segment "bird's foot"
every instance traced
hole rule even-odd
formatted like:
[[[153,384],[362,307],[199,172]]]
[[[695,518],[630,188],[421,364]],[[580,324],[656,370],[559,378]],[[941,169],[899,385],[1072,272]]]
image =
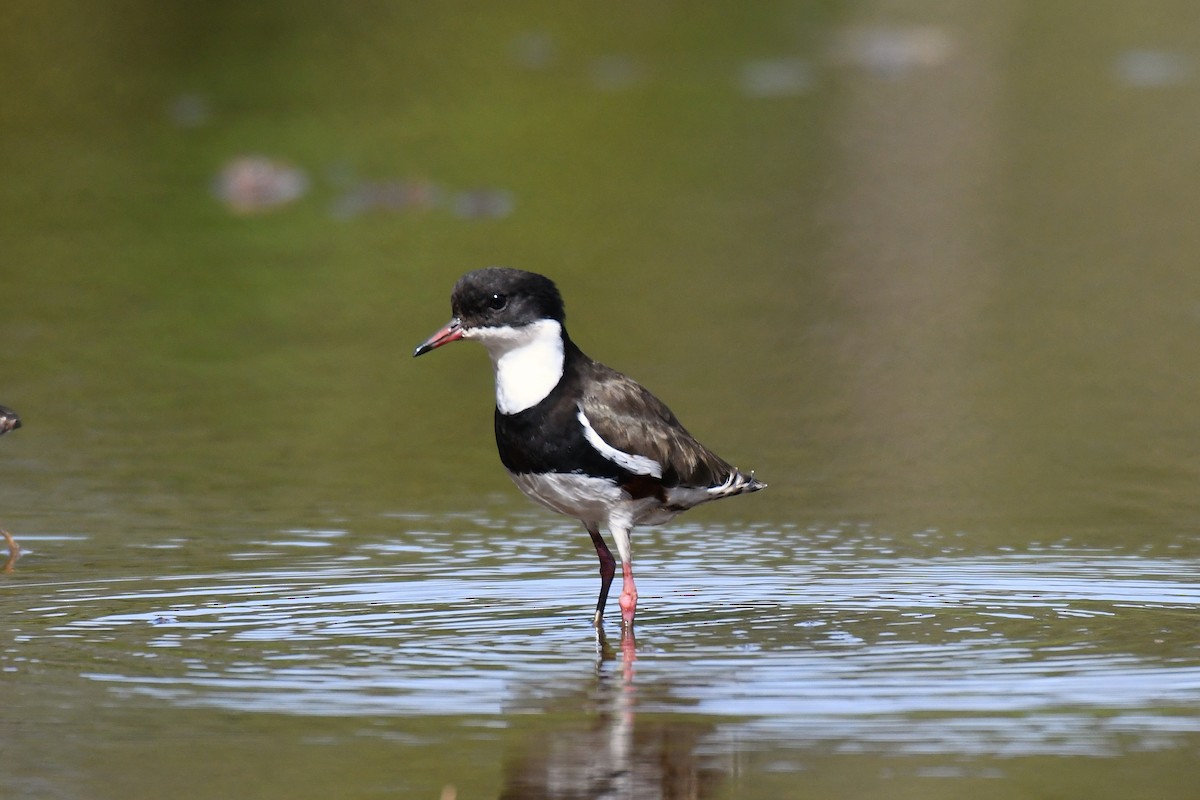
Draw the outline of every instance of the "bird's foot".
[[[620,595],[619,602],[622,613],[622,627],[626,629],[632,629],[636,610],[637,596],[637,592],[627,589]]]

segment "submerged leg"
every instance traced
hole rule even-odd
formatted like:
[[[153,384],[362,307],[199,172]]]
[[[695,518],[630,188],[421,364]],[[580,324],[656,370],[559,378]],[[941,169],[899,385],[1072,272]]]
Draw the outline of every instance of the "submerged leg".
[[[602,623],[603,613],[610,587],[615,574],[615,560],[600,533],[598,524],[593,522],[584,522],[585,526],[594,544],[599,561],[599,568],[601,580],[601,586],[593,622],[598,628]]]
[[[617,547],[622,564],[623,586],[619,601],[622,611],[622,623],[624,628],[631,629],[633,624],[638,594],[634,582],[631,559],[630,527],[610,520],[609,527]]]
[[[12,572],[15,564],[21,553],[21,549],[15,540],[7,530],[0,529],[0,535],[6,543],[8,547],[8,555],[0,571],[5,573]]]

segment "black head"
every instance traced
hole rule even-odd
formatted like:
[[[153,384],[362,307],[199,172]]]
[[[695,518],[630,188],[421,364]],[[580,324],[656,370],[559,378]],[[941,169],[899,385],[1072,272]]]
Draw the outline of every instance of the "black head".
[[[451,296],[452,311],[466,329],[485,327],[519,327],[546,319],[564,322],[565,314],[562,298],[553,282],[542,275],[510,268],[491,267],[470,272],[461,277],[455,286]]]
[[[472,338],[470,331],[482,329],[520,328],[545,320],[552,320],[562,324],[566,318],[562,299],[555,285],[550,279],[538,274],[510,268],[490,267],[467,273],[460,278],[454,287],[451,298],[453,317],[449,323],[416,348],[414,355],[418,356],[466,335]]]

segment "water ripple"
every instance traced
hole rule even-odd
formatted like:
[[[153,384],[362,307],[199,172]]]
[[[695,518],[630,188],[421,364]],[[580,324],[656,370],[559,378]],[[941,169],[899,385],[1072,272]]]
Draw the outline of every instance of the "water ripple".
[[[1132,738],[1147,746],[1200,732],[1200,649],[1193,636],[1200,595],[1195,561],[1075,552],[880,557],[872,553],[807,549],[763,535],[736,565],[703,557],[726,541],[726,531],[692,531],[687,558],[676,558],[651,546],[639,565],[643,604],[634,672],[641,711],[724,719],[719,730],[740,742],[813,740],[843,747],[974,753],[1108,752]],[[597,668],[598,651],[588,619],[597,579],[560,548],[524,545],[519,558],[497,558],[497,545],[485,536],[450,539],[426,532],[401,542],[371,545],[336,559],[305,561],[301,569],[267,569],[24,587],[42,595],[16,615],[19,630],[0,662],[16,670],[40,641],[78,648],[94,665],[84,673],[120,697],[193,706],[308,715],[485,715],[535,710],[558,692],[568,695]],[[342,531],[287,531],[286,536],[339,542]]]

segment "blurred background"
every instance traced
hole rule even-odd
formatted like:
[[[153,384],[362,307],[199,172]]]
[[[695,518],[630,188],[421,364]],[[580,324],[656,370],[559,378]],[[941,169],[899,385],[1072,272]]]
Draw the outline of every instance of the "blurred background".
[[[1013,525],[1073,524],[1102,537],[1133,522],[1176,533],[1197,522],[1196,401],[1200,373],[1197,199],[1200,31],[1181,4],[911,3],[643,3],[564,9],[557,4],[57,3],[14,9],[3,31],[0,215],[4,278],[0,320],[2,399],[24,415],[28,427],[4,444],[7,514],[65,502],[90,515],[104,504],[127,525],[131,502],[154,513],[284,508],[429,506],[507,487],[490,454],[490,375],[482,352],[446,352],[412,363],[411,348],[448,317],[448,291],[461,272],[496,263],[550,274],[566,295],[572,333],[585,350],[650,385],[704,441],[771,481],[771,514],[972,528],[1025,537]]]
[[[449,318],[449,291],[460,273],[489,264],[519,267],[552,276],[565,296],[571,334],[586,352],[647,384],[708,445],[771,484],[765,493],[704,510],[702,523],[772,530],[843,525],[888,532],[899,551],[924,552],[912,535],[941,530],[966,552],[996,553],[1058,544],[1175,559],[1199,557],[1200,229],[1200,19],[1186,0],[950,3],[929,0],[724,2],[182,2],[25,3],[7,8],[0,38],[0,397],[26,424],[0,442],[0,520],[28,550],[9,584],[99,576],[220,573],[245,542],[337,527],[346,544],[409,533],[403,515],[468,511],[503,522],[526,507],[493,453],[491,372],[483,350],[465,343],[413,362],[412,348]],[[570,532],[571,556],[591,579],[586,537]],[[666,532],[646,540],[667,555],[684,547]]]

